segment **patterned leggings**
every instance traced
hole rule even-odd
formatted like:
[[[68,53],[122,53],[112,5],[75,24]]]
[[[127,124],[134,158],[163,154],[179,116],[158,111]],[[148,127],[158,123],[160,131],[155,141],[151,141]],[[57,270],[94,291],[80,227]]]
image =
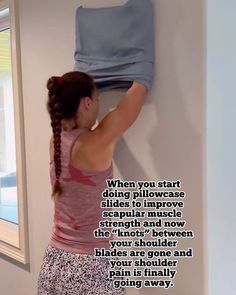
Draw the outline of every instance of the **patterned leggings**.
[[[93,255],[70,253],[49,245],[46,248],[38,278],[38,295],[109,295],[125,295],[126,293],[125,288],[122,287],[118,289],[114,288],[112,279],[108,277],[108,269],[110,268],[109,257],[97,257]],[[119,257],[112,257],[113,261]],[[113,268],[116,270],[121,269],[118,267]],[[115,278],[120,280],[123,278]]]

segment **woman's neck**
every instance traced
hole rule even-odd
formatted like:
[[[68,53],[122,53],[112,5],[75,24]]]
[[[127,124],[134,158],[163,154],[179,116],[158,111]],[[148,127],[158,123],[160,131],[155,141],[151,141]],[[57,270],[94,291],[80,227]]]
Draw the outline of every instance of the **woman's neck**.
[[[87,129],[89,130],[90,128],[86,122],[79,122],[75,120],[72,119],[72,120],[63,119],[61,123],[62,132],[63,131],[68,131],[80,128]]]

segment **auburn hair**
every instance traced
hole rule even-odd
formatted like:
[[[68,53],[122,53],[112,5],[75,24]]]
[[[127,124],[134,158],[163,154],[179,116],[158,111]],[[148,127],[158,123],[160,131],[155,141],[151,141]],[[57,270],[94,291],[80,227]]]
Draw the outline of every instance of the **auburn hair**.
[[[47,83],[48,95],[47,106],[47,110],[50,116],[53,135],[54,151],[54,163],[56,180],[54,184],[53,190],[51,196],[52,198],[56,197],[60,197],[63,191],[60,181],[61,169],[61,134],[62,128],[61,124],[63,119],[70,119],[75,118],[76,113],[82,97],[86,97],[87,96],[91,98],[96,87],[95,83],[92,77],[88,74],[83,72],[77,71],[72,71],[74,72],[69,72],[60,77],[58,76],[53,76],[48,79]]]

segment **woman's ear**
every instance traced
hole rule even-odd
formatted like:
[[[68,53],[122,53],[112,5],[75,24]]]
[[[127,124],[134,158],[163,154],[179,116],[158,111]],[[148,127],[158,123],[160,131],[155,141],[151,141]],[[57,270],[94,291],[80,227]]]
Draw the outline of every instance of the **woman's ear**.
[[[89,108],[91,104],[91,98],[87,96],[83,98],[83,102],[85,109]]]
[[[83,110],[88,110],[91,104],[91,103],[90,99],[91,100],[88,96],[84,96],[83,98],[82,96],[79,106],[79,108]]]

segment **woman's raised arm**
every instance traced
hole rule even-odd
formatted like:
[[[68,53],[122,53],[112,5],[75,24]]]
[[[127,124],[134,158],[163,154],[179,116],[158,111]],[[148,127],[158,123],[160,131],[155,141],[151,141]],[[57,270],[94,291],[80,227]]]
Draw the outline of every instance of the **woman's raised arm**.
[[[99,132],[101,136],[104,143],[108,145],[117,141],[122,134],[132,125],[137,118],[140,112],[144,102],[146,96],[148,91],[146,87],[142,84],[137,82],[133,82],[132,86],[129,88],[122,98],[120,102],[114,110],[110,112],[104,117],[96,128]]]

